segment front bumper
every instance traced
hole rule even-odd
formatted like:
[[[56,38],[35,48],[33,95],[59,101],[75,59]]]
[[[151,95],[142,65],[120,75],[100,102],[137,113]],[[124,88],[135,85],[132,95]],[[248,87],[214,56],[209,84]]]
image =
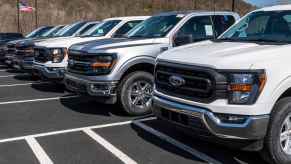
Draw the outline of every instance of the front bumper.
[[[16,69],[20,70],[31,71],[33,68],[34,57],[28,57],[18,56],[13,60],[12,64],[13,62],[13,67]]]
[[[79,78],[79,77],[66,74],[65,73],[65,77],[64,82],[66,86],[67,89],[76,93],[83,94],[96,97],[105,98],[107,104],[112,104],[116,103],[116,91],[118,82],[114,81],[91,81]]]
[[[214,137],[221,139],[252,140],[259,140],[263,139],[266,135],[269,121],[269,115],[255,116],[245,116],[246,120],[242,123],[223,123],[216,115],[216,114],[207,109],[189,105],[180,103],[156,96],[154,98],[153,109],[156,116],[160,118],[182,126],[187,129],[193,133],[193,132],[199,136]]]
[[[37,63],[33,63],[33,71],[37,73],[39,76],[49,80],[63,80],[64,78],[65,68],[61,67],[47,67],[44,65],[42,65]]]

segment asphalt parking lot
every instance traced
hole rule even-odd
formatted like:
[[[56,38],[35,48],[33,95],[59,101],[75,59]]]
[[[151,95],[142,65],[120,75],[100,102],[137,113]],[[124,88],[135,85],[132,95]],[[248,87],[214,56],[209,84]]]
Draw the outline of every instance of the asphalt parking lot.
[[[179,163],[184,164],[192,163],[197,164],[203,163],[224,164],[265,164],[257,153],[250,153],[232,150],[219,146],[189,137],[170,127],[165,123],[158,122],[153,116],[141,117],[128,117],[120,110],[118,106],[99,104],[79,97],[66,91],[62,86],[51,83],[43,82],[32,80],[29,75],[13,71],[0,64],[0,164],[29,164],[40,163],[49,164],[53,163],[58,164],[85,164],[108,163],[116,164],[120,163],[133,164],[137,163],[148,164],[158,164],[162,163],[173,164]]]

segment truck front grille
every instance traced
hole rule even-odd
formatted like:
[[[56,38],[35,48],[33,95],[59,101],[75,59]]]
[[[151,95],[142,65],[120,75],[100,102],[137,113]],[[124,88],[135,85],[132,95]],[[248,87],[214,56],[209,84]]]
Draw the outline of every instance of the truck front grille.
[[[70,53],[69,55],[69,59],[68,70],[70,72],[79,74],[90,75],[91,72],[92,74],[93,68],[92,70],[91,64],[94,63],[94,56],[89,55],[75,54]]]
[[[8,44],[7,47],[7,52],[5,53],[10,54],[15,54],[16,52],[16,48],[14,44]]]
[[[16,48],[16,55],[19,56],[23,56],[21,57],[26,56],[34,57],[32,56],[34,56],[34,52],[33,51],[29,51],[33,48],[31,47],[22,47],[20,48]]]
[[[176,64],[164,63],[164,64],[160,63],[156,65],[155,74],[155,78],[156,90],[167,95],[198,102],[209,103],[213,101],[218,98],[225,97],[227,90],[227,83],[225,78],[214,70],[204,68],[200,67],[188,66]],[[183,80],[183,84],[176,86],[172,84],[171,79],[172,77],[176,77]]]

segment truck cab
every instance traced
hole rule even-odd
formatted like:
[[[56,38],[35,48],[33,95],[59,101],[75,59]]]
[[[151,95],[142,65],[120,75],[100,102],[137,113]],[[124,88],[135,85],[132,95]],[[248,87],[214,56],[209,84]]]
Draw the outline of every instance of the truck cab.
[[[151,104],[153,88],[153,79],[154,67],[156,58],[160,53],[179,46],[208,39],[214,39],[236,22],[239,18],[238,14],[231,12],[224,12],[189,11],[185,12],[169,12],[156,15],[148,19],[133,29],[123,38],[115,38],[73,45],[69,50],[69,64],[68,69],[65,75],[65,83],[68,89],[75,92],[88,95],[94,97],[97,101],[101,101],[109,104],[113,104],[119,102],[128,114],[133,115],[143,115],[151,112]]]

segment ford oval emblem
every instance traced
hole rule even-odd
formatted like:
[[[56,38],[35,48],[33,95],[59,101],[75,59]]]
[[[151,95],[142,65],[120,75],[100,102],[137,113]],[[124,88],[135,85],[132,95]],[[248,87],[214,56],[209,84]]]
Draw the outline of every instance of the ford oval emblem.
[[[185,84],[186,82],[184,81],[186,80],[181,77],[173,75],[174,76],[170,76],[169,81],[171,85],[175,87],[179,87]]]

